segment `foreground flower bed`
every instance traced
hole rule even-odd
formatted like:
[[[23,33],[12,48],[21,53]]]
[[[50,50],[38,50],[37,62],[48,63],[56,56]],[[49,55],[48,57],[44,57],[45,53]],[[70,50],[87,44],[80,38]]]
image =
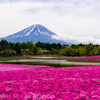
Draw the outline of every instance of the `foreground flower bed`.
[[[86,57],[82,57],[74,58],[70,58],[70,61],[77,61],[90,62],[100,62],[100,56],[88,56]]]
[[[0,71],[5,71],[18,70],[25,69],[29,69],[42,68],[47,68],[52,66],[48,66],[34,65],[35,66],[31,65],[27,65],[13,64],[0,64]]]
[[[28,68],[17,70],[4,71],[0,71],[0,100],[100,100],[100,66],[94,66],[74,67],[70,67],[64,68],[66,67],[60,68],[41,68],[41,69],[37,67],[38,68],[34,68],[31,66],[28,70]],[[18,66],[17,64],[16,66]]]

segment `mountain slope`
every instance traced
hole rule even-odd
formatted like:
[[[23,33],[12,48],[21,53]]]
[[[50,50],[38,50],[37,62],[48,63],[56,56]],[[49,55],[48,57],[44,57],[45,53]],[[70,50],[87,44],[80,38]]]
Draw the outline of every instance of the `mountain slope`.
[[[47,42],[51,43],[56,42],[54,43],[68,44],[70,45],[71,44],[60,40],[52,39],[52,36],[55,35],[57,35],[51,31],[43,26],[41,25],[36,24],[34,25],[33,25],[18,32],[9,36],[2,38],[0,40],[2,39],[6,39],[7,41],[14,42],[21,42],[26,41],[24,42],[33,40],[33,43],[35,43],[39,41],[42,42]]]

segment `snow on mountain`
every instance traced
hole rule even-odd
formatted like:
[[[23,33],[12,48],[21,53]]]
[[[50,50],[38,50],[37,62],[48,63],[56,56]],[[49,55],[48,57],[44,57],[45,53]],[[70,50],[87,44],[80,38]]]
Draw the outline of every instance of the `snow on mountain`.
[[[0,40],[5,39],[8,41],[13,42],[21,42],[26,41],[24,42],[31,41],[32,39],[33,43],[39,42],[37,41],[43,42],[47,43],[45,42],[54,43],[52,42],[57,43],[66,44],[70,45],[72,43],[68,43],[64,41],[53,39],[52,36],[56,35],[58,35],[54,33],[42,25],[35,24],[18,32],[9,36],[2,38],[0,38]]]
[[[51,31],[43,26],[41,25],[36,24],[34,25],[33,25],[18,32],[12,35],[8,36],[9,37],[21,37],[31,35],[49,35],[47,36],[57,35]]]

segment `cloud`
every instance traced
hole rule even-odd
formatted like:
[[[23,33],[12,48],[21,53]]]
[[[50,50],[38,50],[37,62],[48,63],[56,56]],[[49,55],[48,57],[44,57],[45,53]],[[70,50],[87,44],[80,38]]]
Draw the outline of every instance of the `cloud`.
[[[66,34],[67,35],[62,34],[60,35],[56,35],[52,36],[53,39],[62,40],[66,42],[73,43],[74,44],[85,43],[83,44],[91,43],[96,44],[100,44],[100,39],[96,39],[92,37],[79,37],[73,36]]]
[[[21,30],[34,24],[41,24],[43,25],[60,36],[58,37],[63,40],[64,37],[64,40],[68,40],[76,43],[80,42],[85,43],[87,42],[100,43],[99,39],[100,35],[100,1],[98,0],[57,0],[48,0],[50,1],[44,0],[0,0],[1,4],[0,2],[0,33],[1,37],[7,36],[15,33],[16,32]],[[66,36],[66,39],[65,38]]]

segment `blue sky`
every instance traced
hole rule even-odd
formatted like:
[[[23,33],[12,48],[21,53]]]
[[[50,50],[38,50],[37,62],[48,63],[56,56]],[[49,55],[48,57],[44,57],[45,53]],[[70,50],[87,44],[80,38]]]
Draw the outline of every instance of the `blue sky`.
[[[0,37],[4,37],[15,33],[21,30],[34,24],[41,24],[57,34],[58,34],[58,38],[57,36],[52,37],[54,38],[62,40],[65,40],[66,42],[77,43],[89,43],[91,42],[95,44],[100,44],[100,0],[47,0],[49,1],[45,0],[0,0]]]

